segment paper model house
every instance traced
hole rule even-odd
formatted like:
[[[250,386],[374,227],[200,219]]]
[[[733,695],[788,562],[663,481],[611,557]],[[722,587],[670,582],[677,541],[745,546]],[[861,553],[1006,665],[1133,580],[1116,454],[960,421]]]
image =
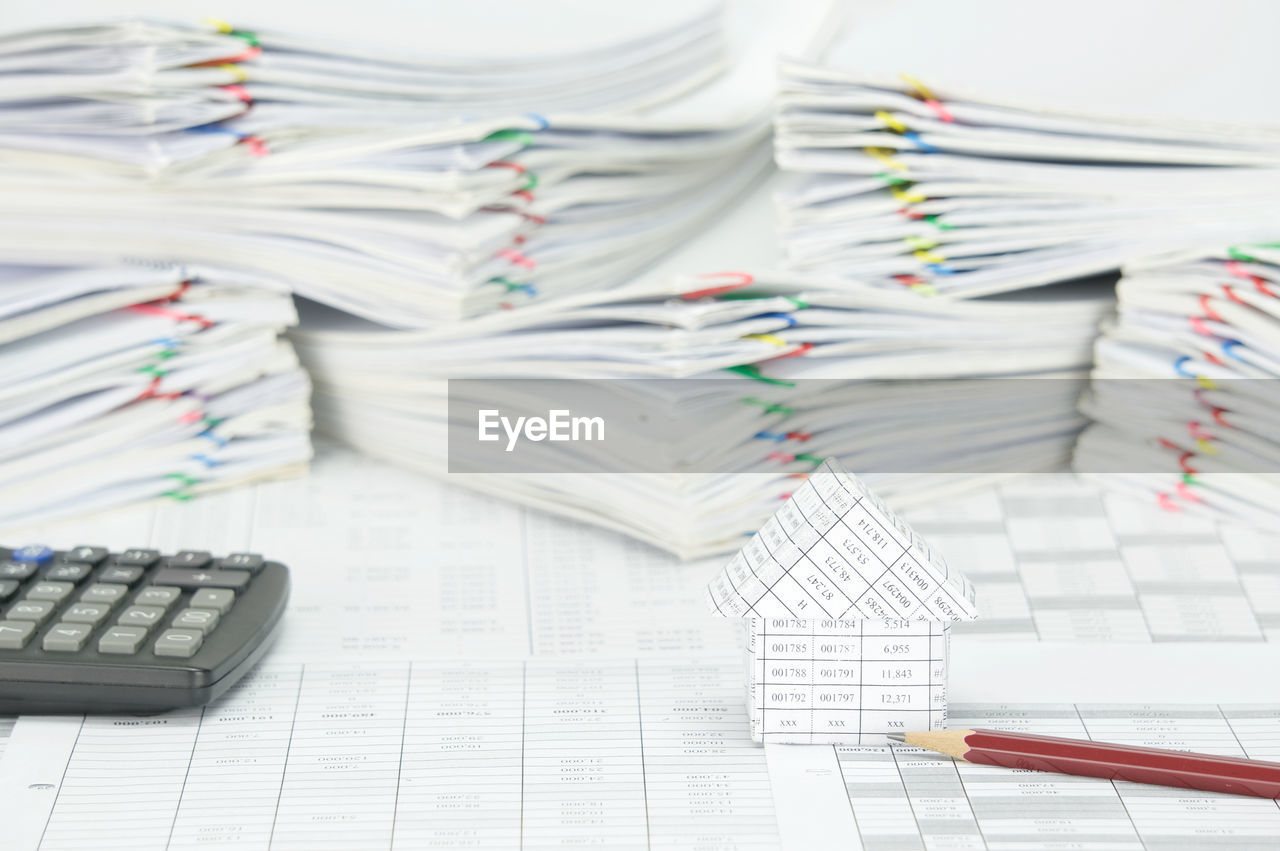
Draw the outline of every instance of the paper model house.
[[[947,718],[947,675],[951,623],[976,617],[974,588],[955,571],[856,477],[828,459],[784,504],[708,586],[711,604],[718,615],[745,618],[747,629],[747,702],[754,741],[854,744],[883,741],[883,733],[945,728]]]

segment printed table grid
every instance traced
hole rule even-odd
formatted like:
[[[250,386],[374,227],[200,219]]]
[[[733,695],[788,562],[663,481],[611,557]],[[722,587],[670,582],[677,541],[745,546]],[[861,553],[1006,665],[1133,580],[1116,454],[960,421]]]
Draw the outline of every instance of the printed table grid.
[[[1197,848],[1248,851],[1268,847],[1280,833],[1280,802],[1269,800],[970,764],[917,748],[836,745],[834,750],[863,847],[869,851],[915,851],[1060,847],[1089,851]],[[954,704],[951,709],[953,727],[983,727],[1276,760],[1280,755],[1280,705],[1219,706],[1063,705],[990,705]]]
[[[723,615],[736,615],[844,618],[853,616],[885,619],[934,617],[940,620],[955,620],[973,609],[970,599],[961,600],[947,584],[946,570],[939,576],[928,549],[918,558],[911,548],[925,545],[891,514],[879,515],[886,510],[869,494],[856,493],[834,472],[827,469],[806,480],[732,560],[708,591],[713,606]],[[961,593],[972,593],[966,581]],[[920,558],[931,562],[927,570]]]
[[[748,698],[754,740],[767,742],[794,743],[824,742],[829,737],[880,742],[886,732],[938,728],[946,724],[947,625],[933,622],[913,622],[896,631],[866,620],[849,622],[752,618],[747,626],[754,636],[748,643],[748,662],[752,684]]]
[[[1023,640],[1157,642],[1278,640],[1280,633],[1280,537],[1252,529],[1181,515],[1172,515],[1125,495],[1105,492],[1070,474],[1023,476],[949,502],[903,512],[906,519],[956,566],[963,566],[977,590],[980,618],[954,626],[965,637]]]
[[[84,720],[40,848],[156,848],[239,847],[261,849],[326,848],[538,847],[565,841],[616,847],[776,847],[778,838],[764,751],[751,742],[741,708],[740,673],[724,665],[658,663],[642,660],[623,663],[353,664],[264,665],[228,697],[202,710],[177,711],[146,720],[91,716]]]

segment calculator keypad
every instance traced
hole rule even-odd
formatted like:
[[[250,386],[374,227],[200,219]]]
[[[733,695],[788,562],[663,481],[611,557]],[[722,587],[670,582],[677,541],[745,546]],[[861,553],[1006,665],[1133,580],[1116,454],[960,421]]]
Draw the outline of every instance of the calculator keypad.
[[[132,549],[113,555],[102,547],[82,546],[60,553],[36,545],[2,553],[9,558],[0,561],[0,650],[22,650],[35,641],[42,652],[68,657],[88,647],[102,654],[128,656],[147,653],[156,657],[191,658],[236,604],[237,592],[244,592],[266,564],[260,554],[238,553],[215,559],[205,551],[183,551],[164,559],[156,550]]]

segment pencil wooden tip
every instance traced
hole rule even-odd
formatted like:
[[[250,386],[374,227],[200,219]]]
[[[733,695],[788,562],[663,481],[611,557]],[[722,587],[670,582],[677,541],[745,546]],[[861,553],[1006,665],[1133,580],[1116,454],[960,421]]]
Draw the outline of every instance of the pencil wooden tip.
[[[975,731],[969,729],[958,729],[954,730],[937,730],[905,733],[901,739],[907,744],[938,752],[957,759],[963,759],[965,754],[969,749],[965,742],[965,737]]]

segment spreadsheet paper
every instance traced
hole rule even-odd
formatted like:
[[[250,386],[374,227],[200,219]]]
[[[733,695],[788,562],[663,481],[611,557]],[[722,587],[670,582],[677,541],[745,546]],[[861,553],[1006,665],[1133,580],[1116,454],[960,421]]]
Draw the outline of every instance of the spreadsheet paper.
[[[578,661],[268,664],[212,706],[147,718],[102,717],[22,719],[0,772],[0,789],[15,806],[5,828],[14,848],[186,849],[191,848],[515,848],[597,846],[624,848],[725,848],[1008,849],[1032,847],[1257,849],[1280,833],[1280,805],[1275,801],[973,765],[910,747],[754,745],[741,710],[740,668],[737,664],[634,660]],[[1280,760],[1280,704],[992,704],[953,703],[953,725],[996,728]]]
[[[776,848],[780,844],[764,750],[750,741],[742,706],[739,666],[630,660],[605,663],[542,661],[464,664],[424,663],[263,665],[227,698],[207,707],[152,718],[38,719],[25,749],[40,768],[20,781],[27,803],[48,805],[5,827],[23,848],[174,849],[209,847],[312,849],[598,846],[617,848]],[[12,782],[23,771],[24,754],[11,752],[1,771]],[[58,788],[33,791],[48,775]],[[21,730],[13,749],[24,748]]]

